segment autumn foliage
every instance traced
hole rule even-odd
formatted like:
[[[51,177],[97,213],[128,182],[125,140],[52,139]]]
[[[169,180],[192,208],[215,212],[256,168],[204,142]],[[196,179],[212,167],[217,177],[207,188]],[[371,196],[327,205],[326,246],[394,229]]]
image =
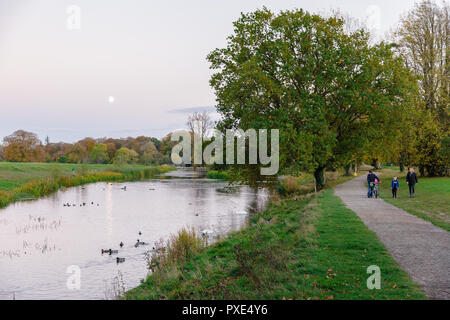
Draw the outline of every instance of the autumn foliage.
[[[19,130],[3,139],[4,144],[0,149],[0,160],[14,162],[48,162],[71,163],[90,163],[103,164],[112,163],[120,165],[137,163],[150,165],[169,163],[172,143],[169,138],[170,135],[161,141],[156,138],[142,136],[135,138],[130,137],[118,139],[108,138],[92,139],[94,138],[85,138],[73,144],[62,142],[53,143],[47,138],[44,145],[36,134],[22,130]]]
[[[3,151],[3,155],[2,156],[5,160],[15,162],[41,162],[45,160],[45,151],[41,141],[39,139],[36,134],[22,130],[18,130],[11,135],[4,138],[4,142],[6,146]]]

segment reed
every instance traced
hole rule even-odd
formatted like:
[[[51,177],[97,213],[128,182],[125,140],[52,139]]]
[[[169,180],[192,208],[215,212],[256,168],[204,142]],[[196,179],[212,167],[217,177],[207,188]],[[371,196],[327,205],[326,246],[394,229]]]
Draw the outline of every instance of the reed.
[[[206,238],[202,238],[193,228],[182,228],[177,234],[171,235],[169,239],[165,242],[161,240],[155,244],[155,248],[152,252],[150,256],[148,256],[147,262],[149,270],[151,270],[155,277],[159,276],[163,276],[167,268],[178,267],[184,263],[194,255],[202,251],[206,247],[207,243]]]

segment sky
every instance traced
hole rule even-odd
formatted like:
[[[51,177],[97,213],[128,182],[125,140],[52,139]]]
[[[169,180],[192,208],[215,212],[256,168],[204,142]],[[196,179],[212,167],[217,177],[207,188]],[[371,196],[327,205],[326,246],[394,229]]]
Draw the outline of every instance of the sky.
[[[226,39],[233,31],[232,22],[238,19],[241,12],[248,12],[265,6],[274,11],[303,8],[311,12],[325,13],[338,9],[366,22],[379,39],[397,24],[401,15],[414,6],[414,0],[220,0],[30,0],[0,0],[0,140],[19,128],[36,133],[43,140],[47,135],[52,142],[62,141],[74,142],[85,137],[123,137],[144,135],[161,138],[173,130],[185,128],[188,115],[195,111],[210,111],[215,120],[219,116],[214,112],[215,96],[208,83],[212,72],[206,59],[207,54],[216,48],[226,47]]]

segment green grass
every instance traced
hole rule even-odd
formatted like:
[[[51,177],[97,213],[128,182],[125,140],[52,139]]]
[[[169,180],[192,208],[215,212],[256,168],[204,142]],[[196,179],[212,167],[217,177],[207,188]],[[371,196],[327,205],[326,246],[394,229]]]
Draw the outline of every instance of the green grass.
[[[189,258],[155,270],[142,285],[126,293],[125,298],[130,299],[425,299],[424,294],[405,272],[401,270],[374,233],[367,228],[354,212],[346,208],[330,189],[318,195],[307,195],[298,200],[281,200],[270,204],[266,211],[252,218],[251,226],[230,235]],[[381,268],[381,290],[367,290],[367,266],[376,265]]]
[[[400,167],[399,166],[383,165],[380,167],[383,169],[395,170],[398,171],[400,170]]]
[[[149,178],[159,173],[163,173],[174,169],[173,167],[167,166],[155,166],[133,165],[118,167],[111,165],[102,165],[92,164],[86,165],[35,163],[18,163],[0,162],[0,208],[4,207],[13,202],[25,199],[31,199],[47,195],[57,190],[62,187],[68,187],[101,181],[114,181],[135,180]],[[72,173],[72,167],[76,167],[74,173]]]
[[[229,179],[229,175],[224,171],[219,171],[211,170],[207,173],[206,177],[210,179],[227,180]]]
[[[434,178],[418,178],[419,182],[415,187],[415,198],[409,198],[409,188],[405,181],[406,174],[391,170],[383,170],[380,178],[383,182],[380,186],[380,195],[385,201],[403,209],[408,212],[432,223],[450,232],[450,178],[446,177]],[[397,193],[397,198],[393,200],[390,185],[393,175],[398,176],[400,187]]]
[[[288,175],[281,178],[278,185],[277,190],[278,193],[283,196],[299,194],[307,194],[315,191],[315,180],[313,175],[308,173],[302,173],[295,176]],[[345,176],[343,170],[337,171],[329,171],[325,172],[326,182],[326,186],[329,188],[354,178],[354,176]]]

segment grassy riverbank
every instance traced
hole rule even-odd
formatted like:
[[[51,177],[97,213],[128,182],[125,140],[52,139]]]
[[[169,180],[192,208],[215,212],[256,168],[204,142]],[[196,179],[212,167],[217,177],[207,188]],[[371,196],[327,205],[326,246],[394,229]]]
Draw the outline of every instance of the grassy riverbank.
[[[250,226],[240,231],[233,233],[211,246],[202,249],[188,250],[193,242],[185,234],[174,247],[185,259],[165,259],[164,268],[158,268],[157,264],[152,275],[140,286],[126,293],[125,298],[130,299],[425,299],[424,294],[405,272],[400,269],[373,232],[368,229],[354,212],[346,208],[338,198],[329,189],[316,195],[310,193],[295,200],[274,200],[264,212],[253,218]],[[381,272],[381,290],[368,290],[366,283],[368,277],[367,268],[372,265],[380,266]],[[172,250],[166,250],[164,254],[173,254]]]
[[[22,163],[18,163],[0,162],[0,208],[19,200],[37,198],[54,192],[63,187],[70,187],[90,183],[102,181],[117,181],[138,180],[152,177],[157,174],[164,173],[174,169],[173,167],[167,166],[152,166],[134,165],[119,167],[112,165],[74,164]]]
[[[434,178],[418,178],[419,182],[415,187],[416,191],[414,199],[409,197],[409,188],[405,181],[406,173],[401,173],[395,170],[381,170],[381,177],[382,183],[380,186],[380,195],[385,201],[425,220],[429,221],[435,225],[444,229],[450,232],[450,178],[446,177]],[[400,187],[396,199],[392,198],[390,183],[394,175],[399,178]]]

